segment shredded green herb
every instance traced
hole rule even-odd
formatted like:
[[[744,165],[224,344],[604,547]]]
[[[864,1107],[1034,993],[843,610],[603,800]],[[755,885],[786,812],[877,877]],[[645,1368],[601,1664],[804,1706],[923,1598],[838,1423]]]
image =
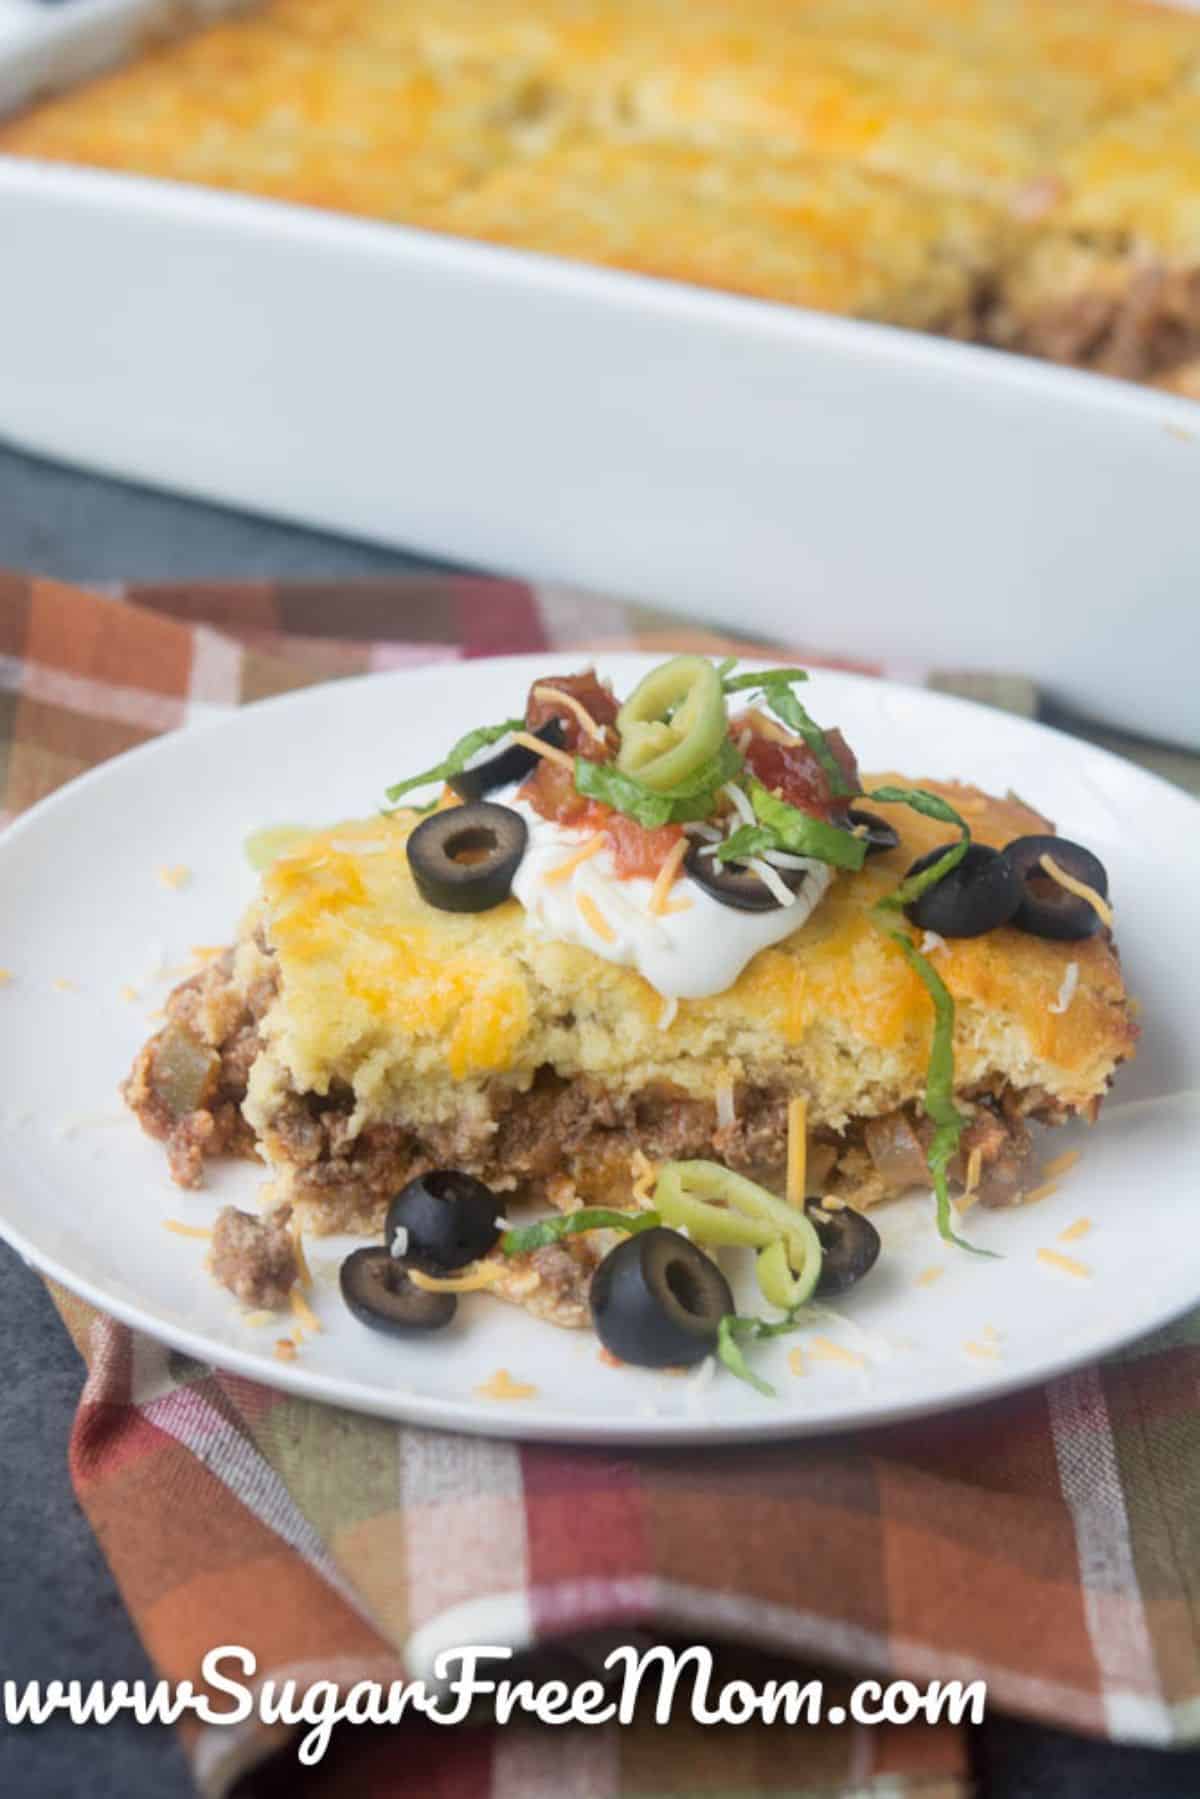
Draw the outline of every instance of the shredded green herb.
[[[938,1231],[944,1240],[977,1255],[992,1257],[994,1253],[967,1242],[954,1232],[947,1176],[948,1165],[956,1152],[967,1121],[954,1105],[953,1035],[955,1011],[953,997],[928,959],[924,957],[904,932],[888,930],[890,935],[930,994],[936,1015],[924,1098],[925,1110],[936,1126],[927,1159],[936,1197]]]
[[[543,1248],[566,1237],[601,1229],[620,1230],[634,1235],[662,1223],[659,1213],[651,1210],[633,1213],[604,1208],[584,1208],[573,1212],[563,1214],[526,1226],[509,1229],[501,1236],[499,1246],[504,1255],[515,1255]]]
[[[770,850],[781,850],[854,871],[860,869],[865,861],[867,846],[864,839],[810,815],[771,794],[761,783],[750,781],[746,789],[759,822],[757,826],[743,825],[719,846],[716,858],[721,861],[742,861]]]
[[[740,772],[743,763],[733,743],[726,737],[717,752],[682,783],[662,791],[653,791],[634,776],[623,772],[611,763],[595,763],[578,756],[575,761],[574,780],[577,792],[611,806],[647,829],[706,818],[713,812],[718,789]]]
[[[970,843],[970,829],[965,820],[941,797],[926,790],[888,786],[875,789],[864,797],[882,802],[905,804],[922,815],[953,825],[961,832],[960,841],[948,848],[945,854],[923,871],[902,881],[896,888],[876,904],[887,911],[902,911],[948,874],[965,856]]]
[[[732,677],[722,675],[723,691],[727,694],[740,691],[761,691],[769,709],[804,741],[816,757],[829,779],[832,793],[837,796],[847,796],[856,791],[847,778],[830,745],[826,734],[811,717],[794,692],[794,685],[809,680],[805,669],[783,667]]]
[[[478,751],[495,743],[511,733],[524,729],[525,720],[519,718],[505,720],[497,725],[478,727],[467,733],[456,743],[442,762],[429,770],[392,785],[386,791],[386,798],[394,804],[406,793],[434,782],[444,782],[462,771]],[[430,811],[437,805],[437,797],[430,801],[413,809],[419,811]]]
[[[804,1304],[791,1308],[781,1320],[771,1321],[749,1315],[727,1314],[721,1319],[718,1329],[717,1358],[730,1373],[748,1384],[765,1397],[774,1398],[777,1392],[771,1385],[753,1372],[746,1360],[738,1341],[742,1337],[755,1341],[766,1340],[792,1331],[807,1321],[801,1315],[805,1309]]]

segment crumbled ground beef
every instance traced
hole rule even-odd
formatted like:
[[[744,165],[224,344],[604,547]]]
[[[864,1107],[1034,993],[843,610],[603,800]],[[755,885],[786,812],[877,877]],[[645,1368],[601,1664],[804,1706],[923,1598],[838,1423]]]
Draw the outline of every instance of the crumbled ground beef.
[[[256,1216],[227,1205],[219,1214],[213,1230],[210,1267],[215,1279],[248,1307],[273,1311],[286,1305],[300,1272],[294,1240],[289,1225],[293,1208],[284,1206],[265,1216]]]
[[[491,1116],[465,1112],[454,1124],[415,1131],[391,1122],[352,1132],[353,1093],[337,1085],[326,1096],[292,1095],[281,1106],[267,1131],[267,1154],[292,1169],[291,1197],[314,1202],[313,1229],[369,1229],[381,1221],[389,1198],[410,1179],[434,1166],[464,1167],[500,1191],[565,1207],[583,1200],[627,1204],[635,1150],[653,1160],[711,1158],[758,1179],[777,1179],[786,1164],[788,1093],[781,1089],[742,1087],[736,1091],[733,1123],[719,1124],[715,1104],[660,1085],[628,1098],[608,1091],[594,1079],[563,1080],[544,1068],[525,1094],[497,1083],[491,1094]],[[204,1159],[222,1154],[255,1155],[255,1141],[241,1111],[249,1070],[259,1048],[258,1021],[273,995],[272,982],[264,978],[246,995],[232,983],[232,956],[225,956],[177,989],[168,1004],[168,1023],[142,1050],[124,1090],[145,1129],[166,1142],[172,1177],[184,1186],[198,1185]],[[878,1119],[857,1121],[842,1134],[817,1130],[808,1149],[812,1188],[866,1205],[927,1182],[926,1157],[933,1125],[911,1105]],[[1032,1151],[1027,1118],[1061,1123],[1065,1110],[1038,1088],[1018,1093],[1002,1087],[973,1094],[974,1113],[949,1174],[962,1184],[974,1150],[979,1150],[978,1198],[987,1205],[1009,1205],[1030,1185]]]
[[[256,1156],[255,1137],[241,1112],[249,1071],[260,1047],[257,1023],[272,998],[272,983],[260,980],[244,995],[232,980],[232,952],[227,952],[174,990],[167,1003],[167,1024],[141,1049],[121,1092],[146,1131],[166,1144],[171,1178],[184,1187],[199,1186],[204,1160],[222,1155]]]

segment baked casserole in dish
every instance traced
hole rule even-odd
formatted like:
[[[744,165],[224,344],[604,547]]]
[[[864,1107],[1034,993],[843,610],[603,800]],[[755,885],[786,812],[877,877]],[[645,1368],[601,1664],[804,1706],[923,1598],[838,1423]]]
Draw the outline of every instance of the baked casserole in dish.
[[[32,107],[0,128],[0,153],[128,171],[273,197],[954,336],[1138,378],[1180,380],[1200,341],[1200,21],[1130,0],[812,0],[544,0],[522,6],[503,0],[267,0],[264,5],[143,53],[129,67]]]

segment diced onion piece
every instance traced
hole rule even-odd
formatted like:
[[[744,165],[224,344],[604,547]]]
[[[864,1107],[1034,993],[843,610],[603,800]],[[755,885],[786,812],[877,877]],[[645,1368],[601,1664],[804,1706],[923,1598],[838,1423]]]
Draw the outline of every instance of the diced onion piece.
[[[1111,928],[1114,922],[1114,914],[1109,904],[1093,887],[1071,875],[1060,866],[1048,852],[1039,857],[1039,864],[1045,873],[1066,891],[1083,900],[1092,907],[1103,924]]]
[[[606,741],[605,731],[591,715],[577,698],[551,685],[539,685],[534,688],[532,697],[565,707],[572,712],[584,730],[595,740],[601,743]]]
[[[665,910],[670,890],[678,876],[689,846],[686,840],[682,837],[673,847],[657,874],[648,900],[647,909],[652,916],[662,915]]]
[[[555,762],[569,771],[574,772],[574,760],[568,753],[542,741],[528,732],[513,732],[512,741],[547,760]]]
[[[803,1208],[805,1197],[807,1165],[807,1099],[803,1096],[795,1096],[789,1101],[787,1117],[788,1128],[786,1197],[789,1204],[798,1208]]]
[[[542,877],[545,885],[554,885],[564,881],[584,862],[600,851],[604,846],[606,840],[603,832],[597,832],[564,861],[554,866]]]

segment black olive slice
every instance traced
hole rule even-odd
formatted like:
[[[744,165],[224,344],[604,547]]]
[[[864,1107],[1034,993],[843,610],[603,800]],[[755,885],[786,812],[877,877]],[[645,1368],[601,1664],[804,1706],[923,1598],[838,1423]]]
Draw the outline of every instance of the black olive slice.
[[[1001,853],[1013,869],[1021,891],[1020,904],[1011,922],[1016,928],[1036,936],[1063,941],[1081,940],[1093,934],[1102,922],[1089,902],[1063,888],[1040,867],[1040,858],[1047,853],[1064,872],[1094,889],[1103,900],[1108,896],[1107,871],[1097,857],[1081,845],[1050,834],[1023,836],[1010,842]]]
[[[540,760],[536,753],[519,744],[510,743],[488,757],[468,766],[448,779],[448,785],[463,801],[476,801],[494,789],[524,780]],[[562,720],[555,716],[530,734],[551,747],[562,748],[566,733]]]
[[[382,1245],[369,1245],[353,1251],[341,1264],[339,1280],[342,1296],[349,1310],[362,1324],[387,1334],[399,1335],[436,1330],[449,1324],[458,1308],[455,1294],[429,1292],[414,1286],[401,1262]]]
[[[728,1282],[714,1262],[682,1234],[660,1226],[627,1237],[604,1258],[591,1278],[590,1303],[594,1327],[604,1347],[623,1362],[646,1367],[693,1365],[714,1350],[721,1318],[735,1309]]]
[[[738,910],[758,912],[778,909],[780,902],[756,873],[741,864],[722,863],[715,856],[702,854],[707,845],[693,844],[684,860],[684,871],[702,888],[721,903]],[[807,877],[807,871],[776,867],[775,872],[791,891],[797,892]]]
[[[501,1232],[495,1221],[501,1207],[496,1197],[487,1186],[464,1171],[437,1168],[411,1180],[392,1200],[386,1217],[385,1240],[389,1252],[396,1253],[396,1236],[401,1229],[407,1234],[398,1252],[404,1260],[430,1274],[457,1269],[492,1250]]]
[[[901,843],[899,834],[890,823],[878,815],[862,808],[850,807],[846,814],[846,828],[853,830],[857,827],[865,827],[866,852],[868,856],[894,850]]]
[[[985,845],[972,843],[959,863],[904,910],[911,923],[947,938],[977,937],[1011,920],[1021,901],[1021,887],[1012,867],[1003,854]],[[952,845],[945,843],[912,863],[907,872],[909,876],[922,872],[941,858]]]
[[[510,808],[490,802],[475,802],[434,813],[414,829],[407,841],[407,854],[414,880],[423,899],[438,909],[463,913],[475,913],[496,907],[510,896],[512,882],[525,850],[528,833],[524,818]]]
[[[875,1227],[864,1215],[850,1207],[823,1213],[818,1202],[809,1202],[806,1210],[821,1242],[823,1252],[821,1270],[815,1293],[825,1296],[839,1294],[853,1286],[871,1270],[880,1254],[881,1240]]]

